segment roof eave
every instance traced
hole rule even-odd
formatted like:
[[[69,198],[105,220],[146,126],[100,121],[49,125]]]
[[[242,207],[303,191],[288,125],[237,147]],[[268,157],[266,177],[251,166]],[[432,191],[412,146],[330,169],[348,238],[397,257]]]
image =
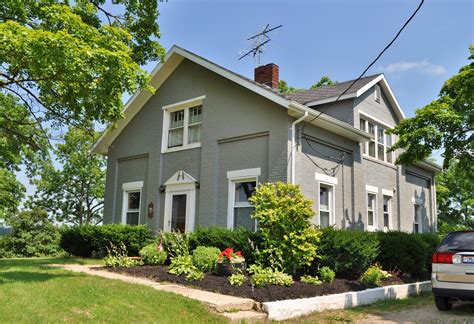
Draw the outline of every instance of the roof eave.
[[[415,165],[425,170],[437,173],[441,172],[443,169],[441,166],[434,162],[427,160],[416,162]]]

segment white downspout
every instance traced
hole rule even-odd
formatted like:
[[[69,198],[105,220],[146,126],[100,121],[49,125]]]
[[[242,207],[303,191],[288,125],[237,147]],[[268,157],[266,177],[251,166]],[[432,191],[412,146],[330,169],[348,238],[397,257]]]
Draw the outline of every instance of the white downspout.
[[[295,164],[296,158],[295,160],[296,148],[296,125],[301,122],[308,116],[308,112],[306,110],[303,115],[292,123],[291,126],[291,167],[290,182],[291,184],[295,184]]]

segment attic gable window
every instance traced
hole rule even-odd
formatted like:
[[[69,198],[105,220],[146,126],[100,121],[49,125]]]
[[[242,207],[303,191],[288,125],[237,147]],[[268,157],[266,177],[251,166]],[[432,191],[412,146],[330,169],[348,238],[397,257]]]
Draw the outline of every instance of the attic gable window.
[[[381,94],[381,89],[379,85],[377,83],[374,87],[374,98],[376,102],[380,102]]]
[[[202,128],[203,100],[205,96],[195,98],[163,107],[163,124],[162,147],[162,153],[172,152],[182,150],[200,147],[201,145],[201,132]]]

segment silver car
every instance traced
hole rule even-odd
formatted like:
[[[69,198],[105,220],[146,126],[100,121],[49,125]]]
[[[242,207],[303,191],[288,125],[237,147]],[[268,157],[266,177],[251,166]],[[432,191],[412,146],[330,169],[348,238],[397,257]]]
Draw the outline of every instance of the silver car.
[[[467,302],[474,302],[474,230],[467,230],[449,233],[443,240],[437,249],[433,256],[432,265],[432,288],[437,308],[442,311],[447,311],[451,309],[452,303],[456,301]]]

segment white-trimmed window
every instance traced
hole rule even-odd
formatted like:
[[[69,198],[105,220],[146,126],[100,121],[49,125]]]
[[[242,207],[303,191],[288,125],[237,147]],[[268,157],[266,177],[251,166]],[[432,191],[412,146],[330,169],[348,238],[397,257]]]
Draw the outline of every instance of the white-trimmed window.
[[[334,224],[334,186],[322,183],[320,183],[319,188],[319,223],[321,228],[325,228],[330,226]]]
[[[393,152],[388,152],[392,145],[392,135],[387,133],[386,127],[380,125],[364,118],[360,118],[360,129],[372,135],[374,137],[367,143],[363,144],[363,153],[368,156],[393,164]]]
[[[420,233],[422,232],[421,219],[421,206],[418,204],[414,204],[414,215],[413,232],[416,233]]]
[[[377,195],[374,193],[371,192],[367,193],[367,229],[369,230],[373,230],[377,229],[377,205],[376,201]]]
[[[137,225],[140,223],[140,217],[141,201],[142,195],[143,181],[139,181],[135,182],[131,182],[122,184],[123,193],[122,224]]]
[[[205,96],[195,98],[163,107],[163,130],[162,153],[175,151],[193,148],[201,146],[202,116],[203,112],[203,108],[202,104]]]
[[[384,195],[383,198],[383,227],[385,231],[389,230],[391,227],[391,208],[392,208],[391,204],[392,198],[389,196]]]
[[[379,85],[377,83],[374,87],[374,98],[376,102],[380,102],[381,98],[381,89]]]
[[[239,226],[252,230],[256,230],[256,221],[251,216],[254,210],[254,209],[249,200],[258,185],[258,180],[261,171],[259,167],[254,169],[249,169],[230,171],[227,174],[229,182],[228,189],[228,228],[235,228]]]

